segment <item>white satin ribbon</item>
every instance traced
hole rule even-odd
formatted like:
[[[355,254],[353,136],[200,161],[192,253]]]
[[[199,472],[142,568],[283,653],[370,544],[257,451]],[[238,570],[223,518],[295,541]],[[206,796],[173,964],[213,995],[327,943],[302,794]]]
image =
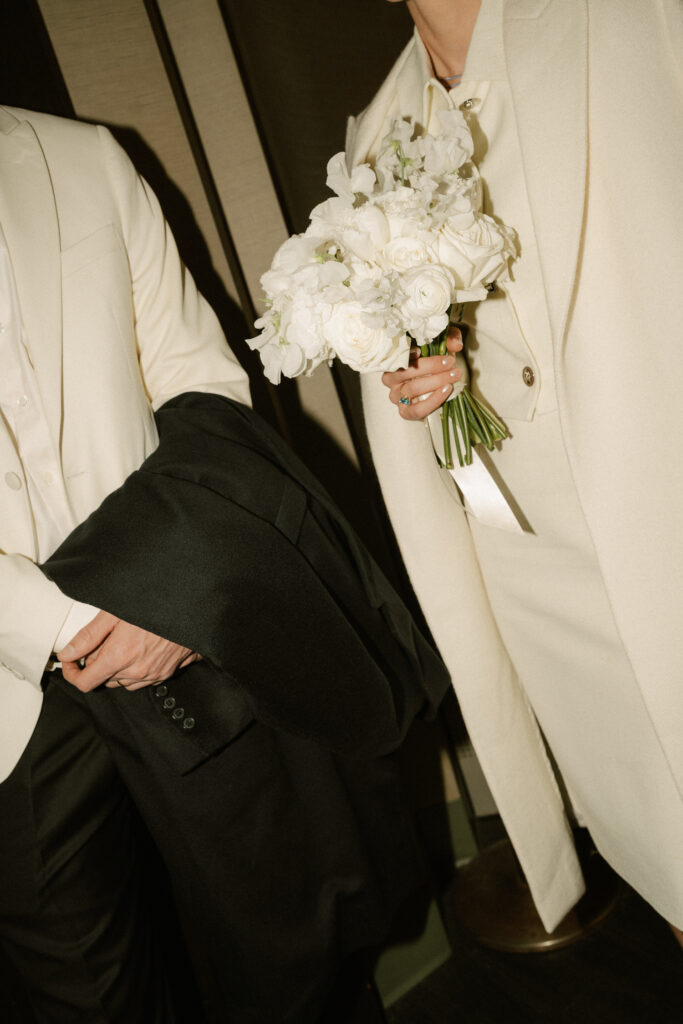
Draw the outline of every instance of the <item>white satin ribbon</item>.
[[[460,466],[455,455],[453,469],[445,469],[453,479],[462,496],[466,512],[484,525],[517,533],[525,532],[513,510],[478,454],[476,448],[472,449],[472,461],[470,465]],[[443,464],[445,462],[440,409],[430,415],[427,420],[434,449]]]

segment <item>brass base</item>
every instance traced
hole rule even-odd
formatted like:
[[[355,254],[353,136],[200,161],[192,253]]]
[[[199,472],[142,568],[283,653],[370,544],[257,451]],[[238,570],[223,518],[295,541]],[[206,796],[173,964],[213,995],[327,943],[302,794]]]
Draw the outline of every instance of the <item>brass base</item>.
[[[586,883],[586,893],[552,933],[546,932],[537,914],[528,888],[509,840],[503,840],[485,849],[460,871],[449,893],[457,918],[479,944],[495,950],[511,952],[543,952],[557,949],[572,943],[605,918],[615,905],[619,889],[619,879],[594,849],[581,859]]]

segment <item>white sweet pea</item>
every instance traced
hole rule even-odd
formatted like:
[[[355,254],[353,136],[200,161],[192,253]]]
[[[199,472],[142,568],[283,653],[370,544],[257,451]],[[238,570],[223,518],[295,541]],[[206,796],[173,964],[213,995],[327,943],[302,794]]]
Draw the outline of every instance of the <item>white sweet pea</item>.
[[[362,260],[370,260],[390,237],[389,227],[386,217],[380,208],[371,203],[367,203],[359,207],[350,206],[341,199],[333,198],[318,205],[312,212],[311,230],[315,233],[325,234],[334,238],[345,253],[350,254]]]
[[[470,130],[460,110],[451,109],[439,111],[438,117],[444,132],[438,136],[426,135],[422,141],[424,169],[427,173],[436,177],[440,177],[456,173],[465,164],[471,160],[473,153],[473,142]]]
[[[353,202],[357,193],[368,196],[372,193],[376,180],[375,174],[369,164],[363,164],[353,167],[349,174],[345,152],[339,152],[328,161],[326,184],[337,196],[348,201]]]

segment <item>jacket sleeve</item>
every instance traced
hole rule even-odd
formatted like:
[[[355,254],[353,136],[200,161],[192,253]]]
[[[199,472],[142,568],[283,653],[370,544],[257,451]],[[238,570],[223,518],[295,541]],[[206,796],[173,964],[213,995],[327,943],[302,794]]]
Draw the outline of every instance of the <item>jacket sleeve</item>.
[[[289,450],[248,409],[212,396],[186,395],[167,404],[158,415],[160,446],[154,454],[76,530],[48,562],[44,570],[75,598],[104,606],[120,617],[198,651],[221,672],[219,684],[241,694],[257,720],[270,727],[316,742],[348,757],[381,756],[398,745],[415,717],[432,713],[450,683],[442,662],[414,625],[410,615],[329,499]]]
[[[187,391],[216,393],[245,404],[251,404],[247,377],[228,345],[214,312],[198,291],[191,275],[181,262],[174,239],[153,191],[137,173],[125,153],[105,127],[98,130],[105,161],[105,166],[119,210],[120,228],[130,267],[133,308],[141,373],[151,403],[156,410],[172,397]]]

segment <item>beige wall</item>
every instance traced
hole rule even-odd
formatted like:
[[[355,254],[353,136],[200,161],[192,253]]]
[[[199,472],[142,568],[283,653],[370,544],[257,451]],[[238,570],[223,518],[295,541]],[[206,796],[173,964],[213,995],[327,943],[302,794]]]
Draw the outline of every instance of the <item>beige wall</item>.
[[[230,298],[240,305],[251,332],[253,311],[262,309],[259,280],[287,231],[217,0],[161,0],[155,5],[136,0],[39,0],[39,5],[77,116],[136,131],[162,164],[164,170],[188,202],[209,251],[211,261]],[[318,424],[347,457],[355,461],[355,453],[329,370],[322,366],[315,377],[298,382],[299,400],[305,414]],[[230,342],[241,357],[244,339],[231,337]]]

